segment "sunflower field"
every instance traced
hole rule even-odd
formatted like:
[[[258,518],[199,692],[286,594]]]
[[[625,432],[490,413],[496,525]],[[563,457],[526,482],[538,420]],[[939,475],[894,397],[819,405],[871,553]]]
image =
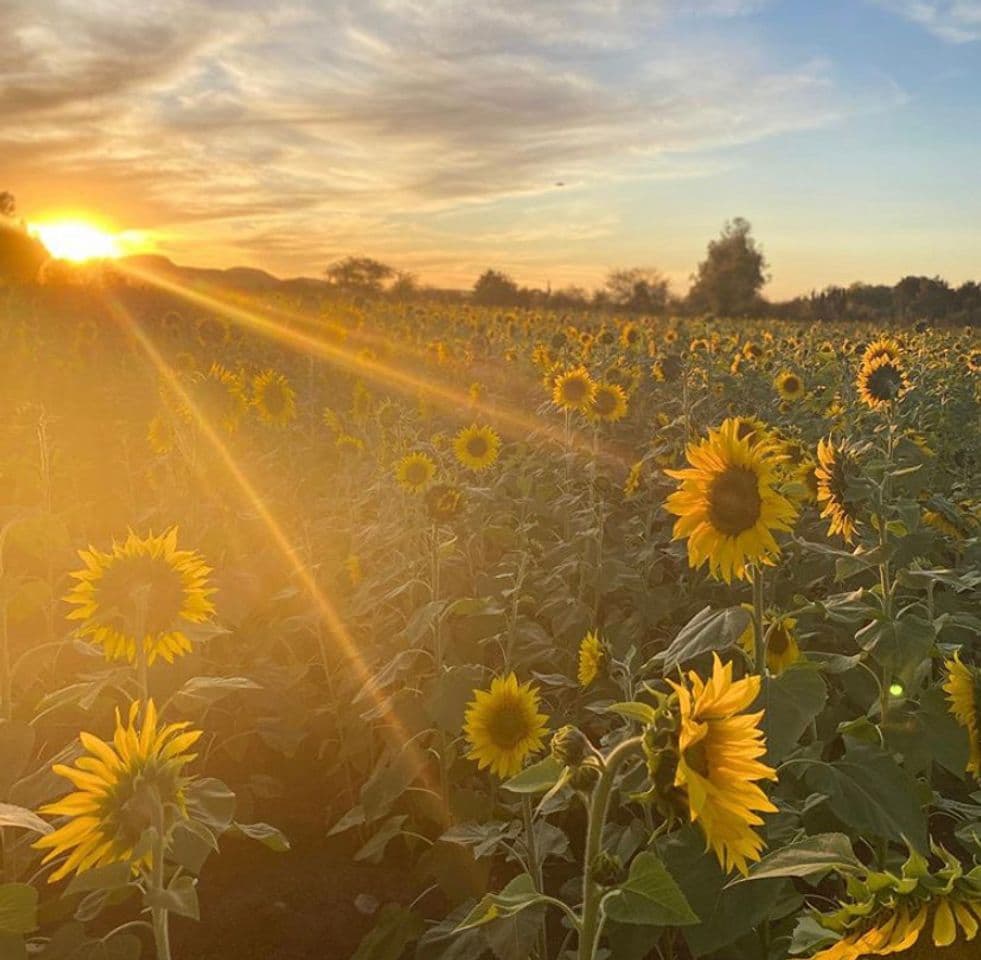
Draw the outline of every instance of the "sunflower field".
[[[777,325],[761,321],[492,310],[475,306],[266,296],[129,284],[102,290],[69,286],[5,291],[0,307],[0,472],[0,960],[311,958],[370,960],[846,960],[882,956],[960,960],[981,955],[981,352],[972,329]]]

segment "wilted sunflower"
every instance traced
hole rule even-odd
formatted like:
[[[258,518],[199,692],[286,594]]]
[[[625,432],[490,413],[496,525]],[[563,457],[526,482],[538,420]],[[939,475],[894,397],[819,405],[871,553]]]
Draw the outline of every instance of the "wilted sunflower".
[[[830,439],[821,439],[817,448],[818,465],[815,470],[817,485],[817,502],[825,504],[820,517],[830,519],[828,536],[840,533],[847,544],[852,542],[855,530],[858,525],[858,506],[850,496],[848,489],[849,481],[858,475],[857,463],[850,446],[846,440],[835,446]]]
[[[488,426],[478,427],[475,423],[463,429],[456,435],[453,444],[454,455],[461,465],[475,472],[479,472],[488,468],[498,459],[501,443],[500,437],[493,428]]]
[[[447,522],[455,517],[460,511],[462,504],[462,492],[458,487],[446,484],[439,484],[431,487],[425,494],[425,505],[430,519],[437,523],[442,522]]]
[[[899,361],[884,355],[880,355],[869,361],[863,362],[857,377],[856,386],[861,399],[870,409],[878,409],[898,398],[906,389],[908,384],[904,370]]]
[[[590,408],[595,389],[595,384],[585,367],[581,366],[560,373],[555,377],[552,395],[553,403],[562,410],[575,411],[587,413]]]
[[[628,407],[626,394],[620,385],[609,383],[598,383],[595,388],[589,413],[590,418],[608,422],[614,422],[620,420],[626,415]]]
[[[981,710],[981,672],[963,663],[958,652],[952,658],[945,661],[947,679],[943,687],[948,696],[950,711],[960,725],[966,729],[969,741],[969,758],[966,770],[981,779],[981,726],[978,721]]]
[[[580,687],[586,688],[597,678],[605,656],[604,650],[596,630],[588,631],[580,644],[578,654],[578,664],[577,677]]]
[[[776,677],[800,658],[800,652],[795,633],[797,622],[795,618],[774,616],[768,617],[764,616],[763,634],[767,637],[766,656],[767,670]],[[739,639],[739,644],[751,658],[755,656],[755,635],[754,626],[751,621]],[[752,612],[752,606],[743,603],[744,608]]]
[[[686,469],[665,471],[669,476],[682,481],[682,487],[667,498],[664,508],[679,517],[673,528],[673,539],[687,538],[689,563],[694,568],[707,562],[712,575],[731,583],[732,577],[745,578],[747,564],[753,562],[769,563],[780,551],[771,531],[789,531],[796,514],[793,504],[774,489],[776,467],[780,460],[769,440],[754,444],[738,435],[739,421],[730,418],[698,444],[689,444],[686,451],[690,466]]]
[[[774,382],[775,389],[782,400],[792,402],[801,398],[805,392],[803,381],[800,376],[795,373],[788,371],[784,371],[777,376]]]
[[[539,712],[539,693],[530,683],[519,684],[513,671],[506,677],[493,679],[489,691],[477,690],[466,710],[464,732],[471,748],[467,757],[477,761],[479,769],[488,768],[503,780],[518,774],[529,755],[541,749],[547,728],[547,716]]]
[[[274,370],[267,370],[253,378],[253,404],[256,408],[260,418],[266,423],[282,426],[290,422],[296,415],[295,392],[284,375]]]
[[[185,752],[201,737],[201,731],[189,730],[189,721],[159,726],[155,705],[150,699],[138,729],[137,722],[142,703],[131,703],[127,723],[123,723],[117,708],[114,738],[108,743],[91,734],[80,732],[81,744],[89,754],[78,759],[73,767],[56,763],[53,772],[71,781],[76,791],[39,809],[41,814],[70,817],[68,821],[33,844],[36,849],[47,851],[43,863],[68,855],[48,879],[54,883],[74,871],[77,875],[93,868],[132,860],[135,848],[148,828],[162,825],[166,834],[176,821],[187,818],[185,790],[190,778],[183,776],[183,769],[196,755]],[[133,866],[150,865],[149,853]]]
[[[762,779],[777,780],[776,772],[760,760],[766,751],[764,734],[758,726],[764,712],[744,713],[759,695],[760,678],[755,675],[733,682],[731,662],[723,665],[717,654],[713,654],[713,670],[708,682],[704,681],[693,671],[689,672],[687,684],[668,681],[677,693],[680,713],[679,754],[675,785],[686,792],[690,819],[699,826],[722,867],[728,872],[735,868],[745,875],[748,861],[758,861],[765,842],[752,828],[764,822],[758,814],[777,810],[755,782]]]
[[[134,663],[137,653],[137,632],[143,624],[143,647],[150,665],[159,656],[169,663],[191,650],[191,642],[184,631],[187,625],[205,622],[215,612],[210,596],[216,591],[208,586],[208,576],[211,570],[196,551],[177,549],[177,528],[173,527],[159,536],[148,534],[144,539],[131,532],[123,543],[114,542],[111,553],[104,553],[93,547],[78,554],[87,566],[70,574],[77,582],[64,599],[77,607],[67,615],[68,619],[81,621],[77,633],[102,648],[107,660],[124,659]]]
[[[418,452],[405,455],[396,465],[395,474],[398,483],[409,492],[416,493],[420,492],[427,487],[435,474],[436,466],[434,462],[427,454]]]

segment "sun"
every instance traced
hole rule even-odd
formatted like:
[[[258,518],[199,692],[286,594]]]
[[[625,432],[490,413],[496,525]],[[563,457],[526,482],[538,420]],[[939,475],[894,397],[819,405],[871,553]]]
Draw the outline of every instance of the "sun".
[[[59,221],[42,224],[33,224],[31,228],[52,256],[58,259],[80,262],[93,259],[118,258],[122,253],[120,242],[116,236],[84,221]]]

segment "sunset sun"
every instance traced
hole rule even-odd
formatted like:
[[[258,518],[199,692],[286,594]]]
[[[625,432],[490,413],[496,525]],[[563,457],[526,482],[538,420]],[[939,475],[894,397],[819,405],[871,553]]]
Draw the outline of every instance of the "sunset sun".
[[[89,223],[81,221],[63,221],[34,225],[34,231],[49,253],[56,258],[76,262],[94,259],[114,258],[120,256],[122,251],[117,237]]]

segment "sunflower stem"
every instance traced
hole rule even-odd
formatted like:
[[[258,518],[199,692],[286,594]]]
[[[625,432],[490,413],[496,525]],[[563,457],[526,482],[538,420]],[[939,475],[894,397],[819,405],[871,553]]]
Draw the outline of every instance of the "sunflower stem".
[[[533,879],[536,890],[540,893],[544,893],[543,867],[538,854],[537,843],[534,831],[533,815],[530,795],[522,794],[522,810],[525,832],[528,869]],[[544,916],[538,933],[539,957],[543,960],[547,959],[547,935]]]
[[[146,631],[147,613],[150,585],[142,585],[134,591],[134,608],[135,612],[133,625],[134,637],[134,644],[137,668],[137,679],[140,697],[142,704],[141,710],[145,711],[149,696],[149,672],[148,655],[146,647]]]
[[[158,797],[154,814],[154,837],[150,883],[152,892],[161,896],[165,888],[164,884],[165,832],[163,806]],[[171,960],[168,911],[165,907],[151,906],[152,923],[157,960]]]
[[[638,736],[624,741],[611,751],[606,760],[599,780],[594,788],[589,807],[584,867],[582,928],[580,934],[578,960],[596,960],[602,924],[600,912],[603,890],[594,878],[594,869],[601,847],[601,843],[613,785],[620,766],[641,748],[642,737]]]
[[[0,702],[2,702],[2,719],[9,722],[12,718],[13,700],[12,690],[13,684],[13,673],[10,660],[8,628],[7,604],[5,600],[0,606]]]

